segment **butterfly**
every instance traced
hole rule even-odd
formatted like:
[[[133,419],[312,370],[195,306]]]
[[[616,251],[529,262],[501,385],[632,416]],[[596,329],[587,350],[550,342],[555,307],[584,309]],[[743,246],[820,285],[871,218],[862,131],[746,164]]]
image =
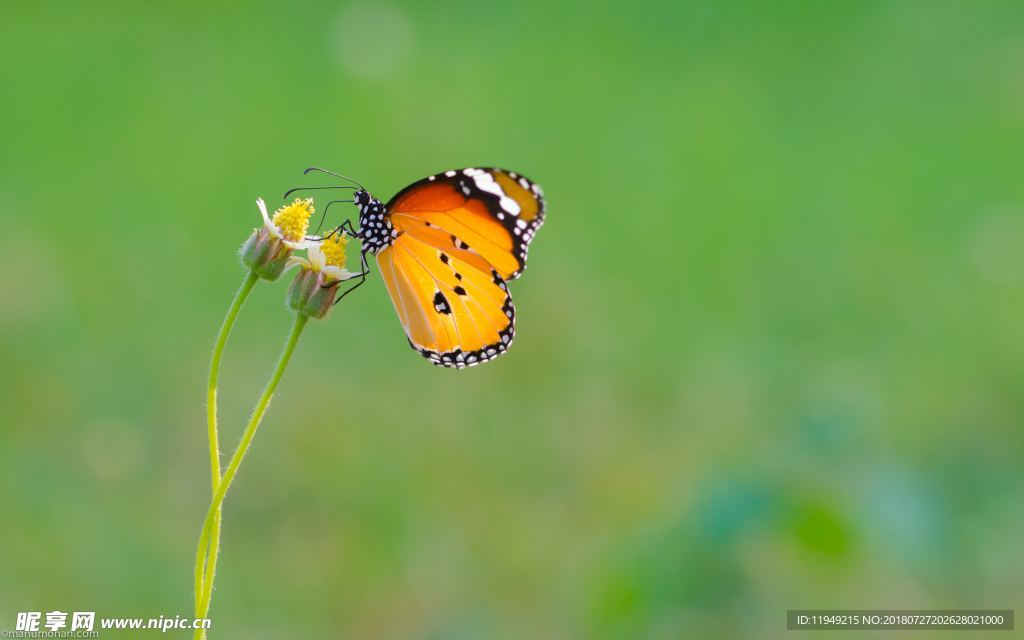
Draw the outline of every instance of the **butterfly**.
[[[516,172],[492,168],[468,168],[431,175],[400,190],[385,205],[354,180],[317,168],[312,168],[356,183],[352,201],[359,210],[358,230],[349,220],[334,229],[360,240],[362,267],[359,281],[341,296],[346,295],[364,282],[369,270],[367,255],[372,253],[411,347],[435,365],[454,368],[464,368],[486,362],[507,351],[514,337],[515,309],[506,283],[520,276],[526,266],[528,246],[545,219],[545,202],[541,187]]]

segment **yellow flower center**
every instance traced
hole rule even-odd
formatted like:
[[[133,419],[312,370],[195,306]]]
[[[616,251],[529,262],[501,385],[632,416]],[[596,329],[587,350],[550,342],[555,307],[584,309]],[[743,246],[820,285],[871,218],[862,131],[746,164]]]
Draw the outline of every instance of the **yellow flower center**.
[[[346,255],[345,248],[348,241],[347,237],[340,233],[336,233],[330,237],[326,239],[321,243],[320,248],[324,254],[325,258],[325,262],[327,266],[335,266],[340,268],[344,268],[346,261]]]
[[[312,197],[304,199],[296,199],[292,204],[281,207],[273,215],[272,222],[280,231],[284,239],[291,242],[298,242],[304,239],[307,232],[310,218],[314,212]]]

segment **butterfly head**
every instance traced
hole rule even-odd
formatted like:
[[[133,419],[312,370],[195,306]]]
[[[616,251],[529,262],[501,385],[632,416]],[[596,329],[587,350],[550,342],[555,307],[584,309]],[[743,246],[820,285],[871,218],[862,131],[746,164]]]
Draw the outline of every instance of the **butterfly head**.
[[[353,192],[353,200],[356,207],[361,209],[364,207],[369,205],[374,198],[364,189],[359,189]]]
[[[361,218],[381,219],[386,213],[384,204],[363,188],[353,192],[353,201],[355,205],[360,211]]]

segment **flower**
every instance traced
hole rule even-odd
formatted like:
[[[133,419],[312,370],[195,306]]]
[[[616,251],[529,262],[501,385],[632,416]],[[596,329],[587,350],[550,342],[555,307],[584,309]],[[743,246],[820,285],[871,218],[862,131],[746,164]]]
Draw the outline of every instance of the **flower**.
[[[256,202],[260,209],[264,222],[265,227],[271,236],[279,239],[287,246],[292,249],[299,249],[307,247],[306,235],[310,218],[315,211],[312,198],[300,199],[296,198],[292,204],[283,206],[276,210],[272,219],[268,214],[264,201],[260,197]]]
[[[288,303],[291,308],[305,315],[315,318],[323,318],[333,305],[339,283],[360,275],[345,269],[346,257],[345,247],[348,239],[340,233],[336,233],[331,236],[318,242],[311,241],[307,249],[306,257],[292,256],[287,260],[287,267],[301,267],[289,291]]]
[[[276,211],[272,218],[268,213],[263,198],[258,198],[257,203],[263,218],[264,227],[255,229],[241,249],[241,257],[244,264],[263,278],[270,280],[276,280],[286,268],[294,250],[306,248],[310,242],[306,238],[310,218],[314,212],[313,198],[297,199],[291,204],[283,206]]]
[[[287,267],[299,266],[306,270],[323,273],[326,281],[334,280],[339,282],[349,279],[357,274],[347,271],[344,267],[346,263],[346,246],[349,239],[338,232],[318,242],[314,241],[308,242],[307,257],[293,256],[288,259]]]

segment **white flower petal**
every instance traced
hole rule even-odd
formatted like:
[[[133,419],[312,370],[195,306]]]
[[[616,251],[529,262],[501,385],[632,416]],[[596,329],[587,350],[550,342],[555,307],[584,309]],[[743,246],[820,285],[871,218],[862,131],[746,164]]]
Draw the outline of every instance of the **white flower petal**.
[[[319,243],[317,244],[313,244],[307,248],[307,256],[312,268],[318,271],[322,271],[326,263],[326,257]]]
[[[359,274],[348,271],[340,267],[335,266],[326,266],[321,269],[323,273],[339,281],[343,281],[348,280],[359,275]]]
[[[280,230],[273,222],[268,213],[265,203],[262,198],[258,198],[257,203],[263,218],[265,227],[273,238],[284,239]],[[301,247],[293,246],[286,241],[285,243],[292,248],[303,248]]]
[[[309,262],[305,258],[298,256],[293,255],[288,258],[285,269],[289,269],[293,267],[298,266],[304,268],[309,268],[310,266]]]
[[[281,240],[284,245],[294,250],[305,249],[314,244],[304,238],[304,239],[297,241],[291,241],[284,239],[280,232],[275,229],[271,229],[270,233]]]
[[[257,198],[257,205],[261,212],[265,227],[269,229],[273,227],[273,226],[264,201],[262,198]]]

